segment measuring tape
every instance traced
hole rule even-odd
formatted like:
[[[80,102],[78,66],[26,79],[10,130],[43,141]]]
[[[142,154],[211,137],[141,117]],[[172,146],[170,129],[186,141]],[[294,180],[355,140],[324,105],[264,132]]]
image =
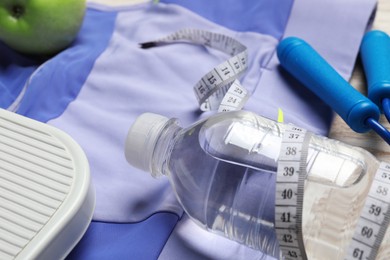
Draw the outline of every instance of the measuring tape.
[[[286,259],[307,259],[303,242],[302,223],[302,212],[304,189],[304,182],[307,173],[306,168],[306,163],[308,152],[308,147],[310,135],[304,129],[288,125],[283,136],[280,157],[278,164],[276,187],[275,214],[275,228],[281,252]],[[382,162],[376,173],[359,219],[356,226],[352,241],[348,249],[346,257],[347,260],[375,260],[379,249],[390,221],[390,164]]]
[[[281,150],[278,163],[276,181],[275,204],[275,228],[281,252],[286,259],[307,259],[303,241],[302,226],[302,217],[304,186],[304,181],[306,177],[306,165],[310,135],[305,129],[290,125],[286,125],[286,128],[282,140]]]
[[[188,42],[202,45],[219,50],[232,56],[232,57],[217,66],[201,78],[194,86],[194,91],[200,107],[201,111],[208,111],[212,110],[225,111],[240,110],[244,105],[248,98],[248,91],[239,83],[238,78],[247,70],[247,62],[248,56],[247,51],[247,47],[233,38],[226,35],[211,32],[197,29],[183,29],[165,37],[154,41],[142,43],[139,45],[145,49],[162,45],[180,42]]]
[[[359,260],[368,259],[373,260],[376,258],[378,250],[380,246],[390,221],[390,164],[388,163],[382,162],[376,173],[360,217],[357,223],[350,247],[349,248],[346,259],[350,260],[351,259]]]
[[[281,252],[285,259],[307,259],[303,240],[302,225],[302,218],[304,187],[304,182],[307,174],[306,165],[310,135],[305,129],[290,125],[286,125],[286,129],[282,139],[282,145],[277,169],[275,203],[275,228]],[[219,112],[226,111],[240,110],[248,99],[249,93],[240,83],[238,79],[246,70],[248,57],[246,46],[234,39],[225,35],[197,29],[184,29],[157,40],[139,44],[144,49],[180,42],[188,42],[202,45],[219,50],[233,56],[217,66],[201,78],[194,86],[194,91],[200,107],[202,111],[218,110]],[[362,213],[358,221],[351,245],[348,250],[346,259],[375,259],[378,250],[390,221],[390,205],[385,201],[390,201],[390,165],[383,162],[377,172]]]

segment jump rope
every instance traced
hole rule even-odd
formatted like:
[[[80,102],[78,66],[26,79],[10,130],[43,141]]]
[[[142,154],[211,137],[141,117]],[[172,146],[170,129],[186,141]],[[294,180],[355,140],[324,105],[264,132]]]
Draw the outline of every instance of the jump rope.
[[[368,97],[364,96],[352,86],[315,50],[310,45],[300,38],[292,37],[286,38],[279,43],[277,50],[277,54],[282,67],[285,69],[332,108],[353,130],[359,133],[364,133],[370,130],[374,131],[390,145],[390,132],[378,121],[382,112],[390,123],[390,37],[384,32],[377,30],[373,30],[364,35],[360,49],[360,54],[367,81],[368,89]]]

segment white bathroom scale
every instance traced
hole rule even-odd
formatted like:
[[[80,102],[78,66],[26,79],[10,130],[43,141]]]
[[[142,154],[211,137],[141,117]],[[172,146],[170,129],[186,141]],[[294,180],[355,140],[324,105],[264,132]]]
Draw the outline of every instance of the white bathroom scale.
[[[85,232],[91,220],[95,203],[95,193],[91,184],[88,160],[80,147],[73,139],[63,132],[49,125],[0,109],[0,259],[64,259],[81,238]]]

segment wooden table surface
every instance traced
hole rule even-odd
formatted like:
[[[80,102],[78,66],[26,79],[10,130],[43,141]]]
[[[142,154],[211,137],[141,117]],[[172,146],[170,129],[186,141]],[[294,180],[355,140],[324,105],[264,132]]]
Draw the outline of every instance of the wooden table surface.
[[[331,127],[329,137],[335,139],[357,146],[364,148],[370,152],[380,160],[390,162],[390,146],[381,139],[377,134],[372,131],[364,134],[359,134],[350,129],[342,119],[337,115],[336,115]],[[378,29],[390,34],[390,0],[378,0],[378,6],[374,20],[373,29]],[[366,96],[366,85],[365,78],[360,61],[358,58],[350,83],[358,90]],[[390,125],[382,115],[380,121],[386,128],[390,130]]]

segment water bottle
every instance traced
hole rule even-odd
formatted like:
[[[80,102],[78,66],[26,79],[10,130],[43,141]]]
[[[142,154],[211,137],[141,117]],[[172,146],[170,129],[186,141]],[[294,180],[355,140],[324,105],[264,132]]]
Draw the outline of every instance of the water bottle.
[[[203,228],[278,258],[280,254],[279,245],[274,227],[275,221],[275,185],[278,160],[286,125],[270,120],[248,111],[220,112],[183,129],[176,119],[169,119],[163,116],[150,113],[140,115],[130,129],[126,140],[125,155],[130,164],[157,177],[164,175],[168,178],[179,202],[189,217]],[[379,163],[374,156],[360,148],[351,146],[335,140],[312,134],[308,144],[308,155],[306,161],[307,175],[305,179],[302,218],[303,238],[308,259],[344,259],[349,244],[353,235],[354,229]]]

